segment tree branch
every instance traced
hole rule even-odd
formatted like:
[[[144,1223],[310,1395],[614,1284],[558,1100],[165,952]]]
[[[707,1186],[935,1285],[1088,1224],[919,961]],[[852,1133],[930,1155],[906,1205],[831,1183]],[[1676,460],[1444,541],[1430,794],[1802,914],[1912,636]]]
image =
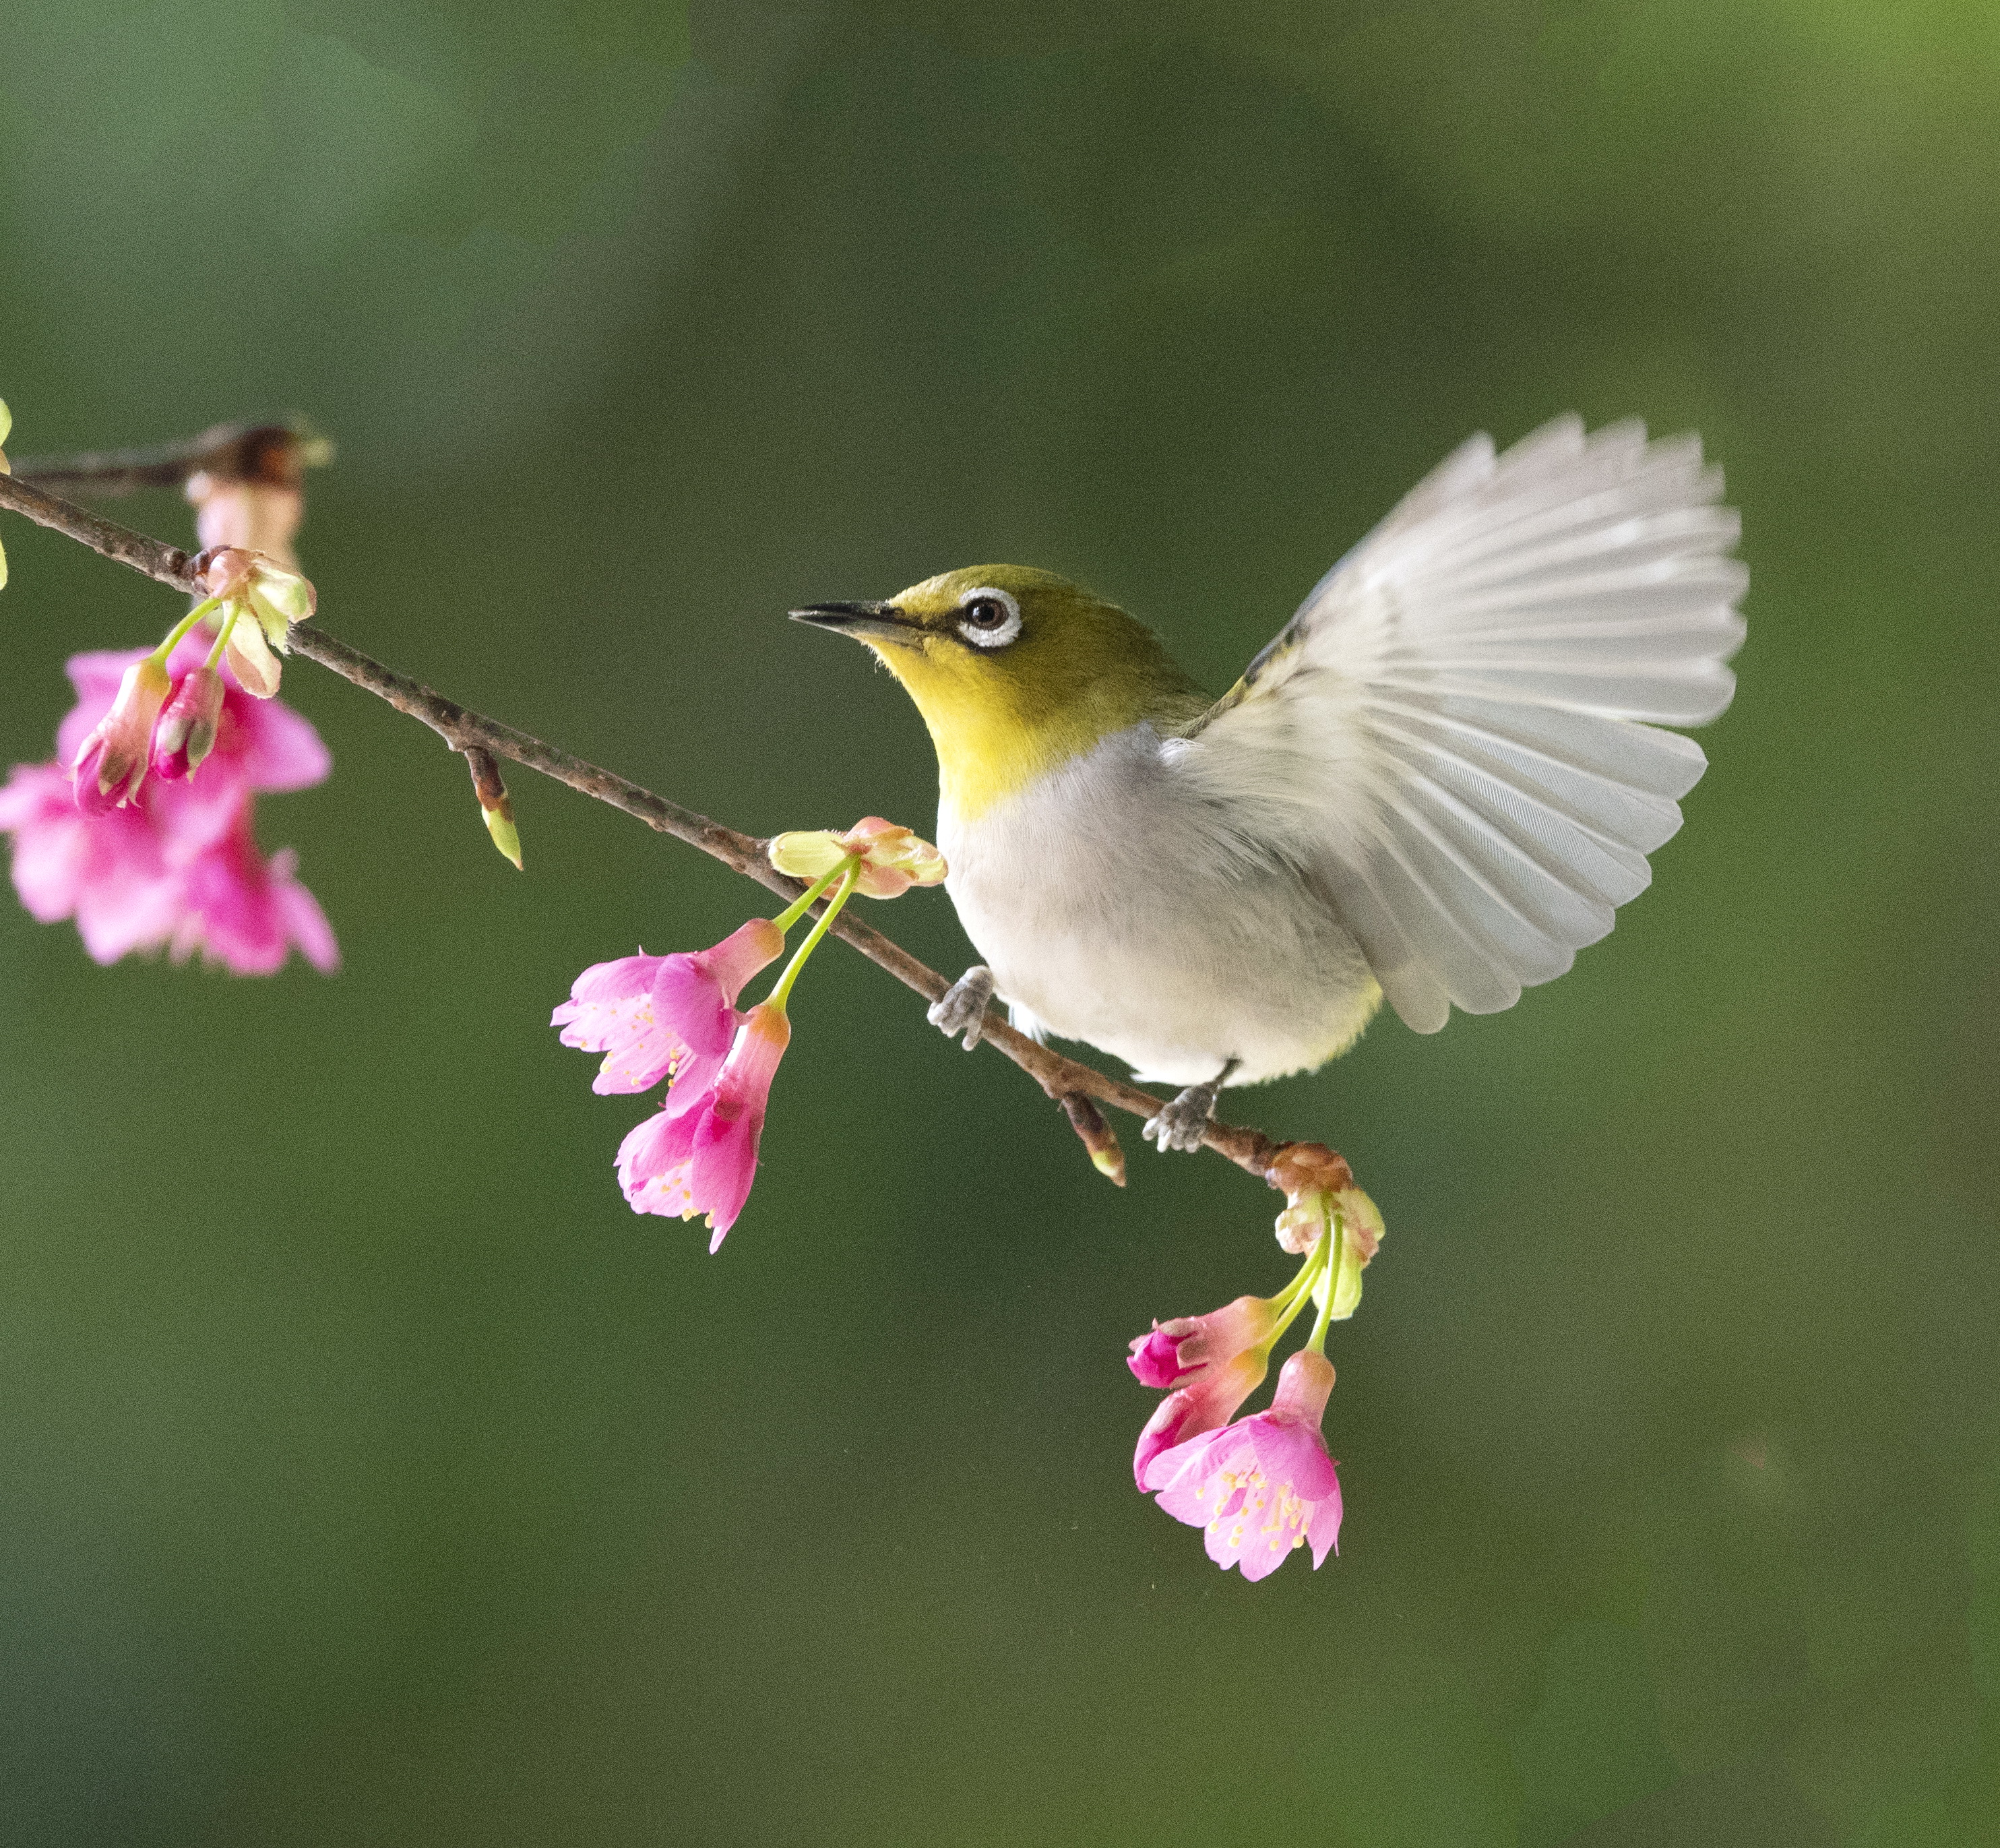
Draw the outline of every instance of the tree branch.
[[[455,752],[477,748],[531,769],[700,849],[789,900],[804,888],[770,867],[762,840],[740,832],[533,736],[479,714],[387,667],[311,623],[291,630],[290,648],[428,726]],[[19,476],[0,475],[0,504],[174,589],[200,596],[191,556],[46,492]],[[1085,1096],[1143,1118],[1158,1113],[1162,1099],[1040,1045],[990,1013],[981,1038],[1029,1074],[1052,1099]],[[837,919],[831,932],[930,1002],[941,999],[949,985],[945,978],[848,912]],[[1203,1144],[1262,1179],[1283,1145],[1254,1129],[1210,1120],[1204,1130]],[[80,460],[61,471],[67,479],[86,473]]]
[[[300,424],[220,424],[182,442],[82,453],[57,457],[20,457],[14,462],[14,474],[52,492],[85,492],[95,495],[121,495],[155,487],[179,487],[199,472],[229,480],[248,480],[297,487],[306,467],[321,465],[332,459],[332,445]]]

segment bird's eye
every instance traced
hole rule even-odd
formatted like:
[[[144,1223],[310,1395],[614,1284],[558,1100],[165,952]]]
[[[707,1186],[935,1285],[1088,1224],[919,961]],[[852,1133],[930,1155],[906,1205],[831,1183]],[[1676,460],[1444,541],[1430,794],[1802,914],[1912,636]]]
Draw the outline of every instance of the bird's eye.
[[[967,641],[981,648],[998,648],[1012,641],[1021,632],[1021,618],[1015,599],[1002,591],[978,589],[964,598],[960,606],[959,630]]]

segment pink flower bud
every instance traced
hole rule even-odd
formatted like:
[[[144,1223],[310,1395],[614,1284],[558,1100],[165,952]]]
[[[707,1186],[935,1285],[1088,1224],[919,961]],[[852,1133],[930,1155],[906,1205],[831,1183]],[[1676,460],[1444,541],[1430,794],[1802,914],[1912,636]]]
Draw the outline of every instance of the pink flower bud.
[[[165,666],[150,653],[127,668],[109,712],[87,735],[72,762],[75,797],[78,808],[92,814],[130,802],[137,797],[146,773],[151,732],[172,685]]]
[[[167,700],[153,729],[151,760],[153,773],[165,781],[191,776],[214,749],[227,690],[220,673],[204,665],[183,676]]]
[[[1143,1386],[1161,1390],[1171,1389],[1194,1369],[1182,1366],[1179,1357],[1179,1342],[1174,1335],[1157,1324],[1150,1335],[1133,1339],[1128,1367]]]
[[[1133,1339],[1128,1365],[1142,1384],[1161,1390],[1175,1387],[1203,1367],[1229,1360],[1247,1348],[1268,1344],[1275,1337],[1279,1317],[1273,1301],[1247,1294],[1206,1315],[1156,1322],[1151,1334]]]

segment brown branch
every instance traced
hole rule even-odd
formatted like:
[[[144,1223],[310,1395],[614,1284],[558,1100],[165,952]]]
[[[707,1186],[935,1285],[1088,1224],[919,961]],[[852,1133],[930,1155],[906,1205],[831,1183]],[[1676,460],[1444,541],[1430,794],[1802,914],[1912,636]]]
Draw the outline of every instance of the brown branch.
[[[174,588],[203,594],[193,581],[190,554],[126,527],[50,493],[18,475],[0,474],[0,502],[40,525],[67,535],[102,554]]]
[[[150,488],[182,486],[195,474],[297,487],[306,468],[331,460],[332,444],[300,424],[218,425],[190,439],[170,443],[48,457],[18,457],[13,473],[48,490],[120,496]]]
[[[769,866],[762,839],[739,832],[550,744],[464,707],[308,624],[293,627],[289,638],[291,651],[315,662],[428,726],[453,750],[481,749],[533,769],[703,851],[789,900],[804,888]],[[189,554],[97,516],[17,478],[0,475],[0,503],[175,589],[200,595]],[[1161,1098],[1040,1045],[990,1013],[981,1037],[1030,1075],[1052,1099],[1089,1098],[1144,1118],[1158,1113]],[[844,911],[831,932],[930,1002],[942,999],[949,983],[891,940]],[[1262,1179],[1283,1146],[1256,1130],[1211,1120],[1204,1130],[1203,1144]]]

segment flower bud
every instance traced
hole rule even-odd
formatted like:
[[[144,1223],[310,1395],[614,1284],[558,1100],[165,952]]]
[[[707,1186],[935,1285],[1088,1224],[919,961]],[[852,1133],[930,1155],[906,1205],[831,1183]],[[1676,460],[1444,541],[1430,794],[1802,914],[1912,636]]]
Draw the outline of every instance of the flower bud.
[[[150,763],[154,773],[166,781],[192,776],[214,748],[224,705],[226,687],[219,673],[204,665],[183,676],[168,697],[153,729]]]
[[[1092,1099],[1080,1093],[1067,1093],[1061,1099],[1068,1120],[1085,1148],[1094,1167],[1115,1185],[1123,1187],[1127,1183],[1125,1158],[1116,1133]]]
[[[149,743],[155,723],[172,686],[165,666],[155,655],[147,655],[127,668],[111,709],[85,738],[72,764],[75,800],[85,812],[97,812],[130,802],[137,796],[147,772]]]
[[[525,869],[519,830],[511,811],[511,800],[505,797],[495,808],[481,810],[483,821],[496,849],[519,870]]]
[[[484,825],[497,849],[519,870],[524,870],[520,840],[509,794],[494,756],[481,747],[468,745],[464,749]]]

